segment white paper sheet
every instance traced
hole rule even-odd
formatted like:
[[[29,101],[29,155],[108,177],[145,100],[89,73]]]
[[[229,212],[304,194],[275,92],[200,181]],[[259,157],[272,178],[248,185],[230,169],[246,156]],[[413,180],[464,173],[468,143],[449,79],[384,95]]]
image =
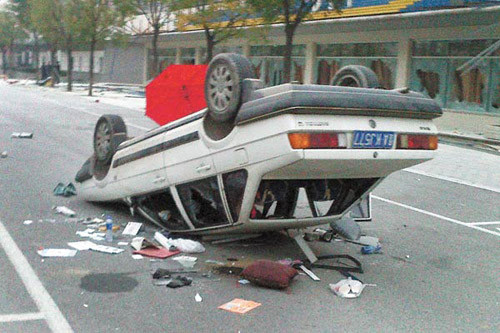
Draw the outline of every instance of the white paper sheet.
[[[128,222],[127,226],[125,228],[122,233],[124,235],[129,235],[136,236],[139,231],[142,225],[142,223],[134,222]]]
[[[73,257],[77,254],[77,250],[65,249],[41,249],[43,250],[38,250],[37,253],[42,257]]]

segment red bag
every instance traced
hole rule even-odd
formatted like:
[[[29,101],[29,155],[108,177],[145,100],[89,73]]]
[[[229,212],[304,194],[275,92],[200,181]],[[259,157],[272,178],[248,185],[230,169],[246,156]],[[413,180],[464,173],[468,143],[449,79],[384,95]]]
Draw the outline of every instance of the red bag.
[[[258,260],[243,270],[242,277],[258,285],[275,289],[283,289],[288,287],[291,280],[299,273],[294,268],[275,262],[268,260]]]

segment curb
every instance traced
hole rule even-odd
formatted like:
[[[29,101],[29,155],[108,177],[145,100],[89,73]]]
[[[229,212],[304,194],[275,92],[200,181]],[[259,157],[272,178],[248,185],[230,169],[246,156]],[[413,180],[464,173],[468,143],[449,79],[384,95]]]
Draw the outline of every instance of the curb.
[[[438,135],[439,137],[444,138],[455,139],[460,141],[464,141],[478,143],[500,146],[500,140],[491,139],[465,135],[461,134],[456,134],[444,132],[439,132]]]

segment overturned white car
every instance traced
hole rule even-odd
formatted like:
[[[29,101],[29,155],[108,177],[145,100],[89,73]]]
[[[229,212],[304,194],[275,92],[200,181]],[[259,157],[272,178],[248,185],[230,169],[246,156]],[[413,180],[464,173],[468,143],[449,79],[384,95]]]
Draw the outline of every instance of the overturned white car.
[[[222,54],[215,57],[209,65],[205,83],[206,109],[150,131],[141,136],[129,139],[123,119],[115,115],[103,115],[97,123],[94,136],[94,154],[77,174],[80,196],[89,201],[106,201],[123,200],[150,220],[171,231],[189,233],[239,233],[298,228],[324,224],[337,220],[363,198],[385,177],[395,171],[432,159],[437,149],[437,129],[431,120],[441,115],[441,108],[433,101],[420,94],[406,90],[379,90],[375,74],[363,66],[348,66],[338,71],[332,86],[288,84],[264,88],[259,80],[253,79],[253,67],[247,59],[237,54]]]

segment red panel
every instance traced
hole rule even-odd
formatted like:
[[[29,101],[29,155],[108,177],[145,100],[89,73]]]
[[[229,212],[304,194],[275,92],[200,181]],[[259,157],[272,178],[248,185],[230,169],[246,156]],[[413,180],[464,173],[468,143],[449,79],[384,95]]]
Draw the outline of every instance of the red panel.
[[[160,125],[163,125],[198,111],[206,107],[204,92],[204,87],[205,77],[208,65],[169,65],[163,72],[147,85],[146,90],[146,115]]]

